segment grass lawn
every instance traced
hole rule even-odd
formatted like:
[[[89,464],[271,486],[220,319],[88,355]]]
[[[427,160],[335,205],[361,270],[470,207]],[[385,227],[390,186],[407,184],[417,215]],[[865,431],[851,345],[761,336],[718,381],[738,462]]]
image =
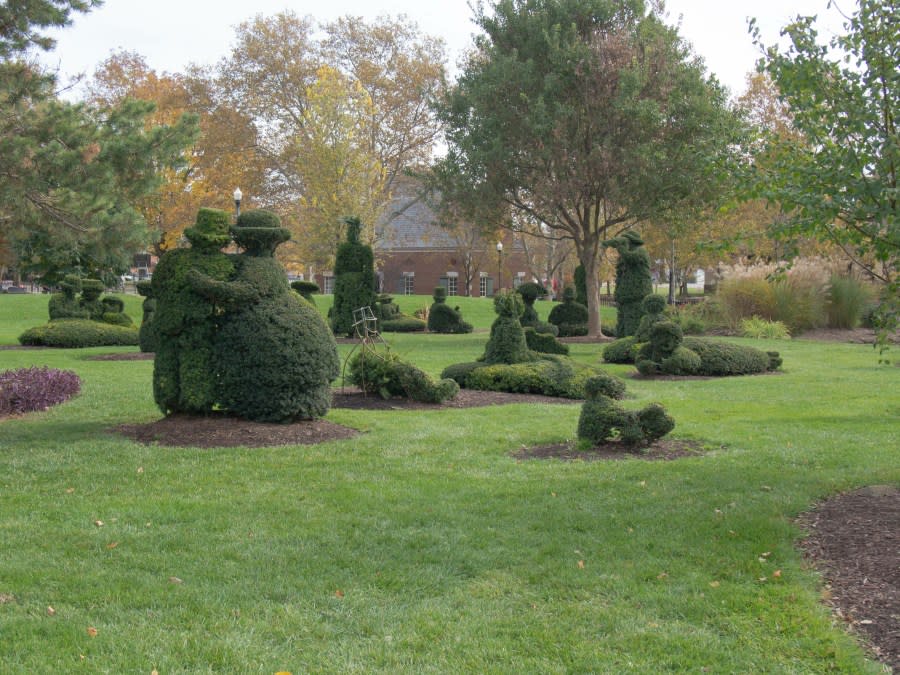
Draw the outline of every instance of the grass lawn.
[[[821,581],[796,552],[794,517],[827,495],[869,484],[900,484],[900,368],[878,365],[876,351],[864,345],[738,341],[781,351],[786,365],[781,374],[712,380],[629,381],[630,407],[661,401],[678,422],[673,436],[703,441],[710,451],[702,457],[654,463],[633,459],[614,462],[515,461],[511,450],[573,437],[579,405],[523,405],[428,412],[332,410],[327,419],[365,432],[355,439],[319,445],[205,450],[140,445],[108,432],[112,425],[156,420],[149,361],[90,361],[86,355],[135,349],[0,350],[0,370],[39,364],[75,370],[84,381],[81,395],[53,409],[0,424],[0,673],[138,672],[529,673],[763,673],[881,672],[821,603]],[[399,352],[432,373],[482,353],[485,333],[461,336],[387,335]],[[0,296],[0,344],[12,344],[22,329],[45,322],[47,296]],[[489,300],[458,298],[464,317],[484,330],[493,316]],[[573,344],[574,358],[599,364],[599,345]],[[429,302],[420,296],[398,299],[405,312]],[[126,311],[138,317],[141,298],[130,298]]]

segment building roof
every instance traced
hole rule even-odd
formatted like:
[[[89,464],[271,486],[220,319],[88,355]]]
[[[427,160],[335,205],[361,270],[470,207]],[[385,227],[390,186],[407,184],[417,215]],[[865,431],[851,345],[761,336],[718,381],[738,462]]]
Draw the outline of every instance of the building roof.
[[[458,245],[452,233],[440,226],[436,215],[412,183],[404,182],[399,184],[381,222],[376,227],[377,234],[375,248],[385,250],[415,250],[456,249]]]

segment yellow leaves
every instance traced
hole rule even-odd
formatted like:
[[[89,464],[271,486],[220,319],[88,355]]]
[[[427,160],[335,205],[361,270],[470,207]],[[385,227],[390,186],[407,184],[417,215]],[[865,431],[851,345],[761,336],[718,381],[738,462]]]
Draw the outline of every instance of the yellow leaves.
[[[338,589],[334,592],[334,596],[338,599],[342,599],[346,596],[345,595],[343,591],[339,589]]]
[[[709,586],[712,588],[717,588],[720,586],[720,582],[716,580],[709,582]]]
[[[659,574],[655,577],[659,580],[663,580],[667,578],[669,576],[667,572],[664,571]]]
[[[47,615],[52,617],[56,615],[56,610],[51,606],[47,606],[46,611]]]
[[[92,638],[97,636],[98,634],[98,630],[94,627],[93,626],[89,626],[86,630],[88,636],[92,637]]]
[[[579,560],[577,563],[578,568],[580,569],[584,569],[585,567],[585,565],[584,560]]]
[[[172,584],[178,585],[183,583],[182,579],[176,576],[169,576],[168,581]]]
[[[70,487],[65,490],[66,495],[67,494],[72,494],[75,492],[75,488],[74,487]]]
[[[101,520],[95,520],[93,523],[95,526],[99,528],[104,526],[106,524]]]
[[[107,544],[106,549],[111,550],[117,548],[119,544],[119,542],[114,541]]]

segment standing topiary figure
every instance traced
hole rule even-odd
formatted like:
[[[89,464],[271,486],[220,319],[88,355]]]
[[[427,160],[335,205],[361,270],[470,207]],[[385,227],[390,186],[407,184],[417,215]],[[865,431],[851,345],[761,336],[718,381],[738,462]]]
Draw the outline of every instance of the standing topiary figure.
[[[230,215],[224,211],[201,207],[194,226],[186,229],[184,233],[192,247],[169,251],[161,257],[152,279],[151,292],[156,301],[153,323],[156,342],[153,382],[155,401],[163,412],[209,413],[217,402],[213,349],[220,310],[209,298],[199,292],[190,280],[192,273],[223,281],[228,280],[234,274],[234,261],[219,250],[230,242],[229,227]]]
[[[524,310],[524,303],[518,293],[498,293],[494,298],[494,306],[497,317],[491,326],[490,337],[486,345],[483,360],[485,364],[511,364],[525,362],[534,360],[534,356],[528,349],[524,332],[519,319]]]
[[[433,297],[434,302],[429,310],[427,323],[428,331],[438,333],[450,333],[455,334],[472,332],[473,326],[463,320],[458,308],[451,308],[446,304],[447,290],[441,286],[434,288]]]
[[[575,301],[580,304],[587,306],[588,302],[587,297],[586,273],[583,265],[579,264],[573,272],[576,295]]]
[[[650,273],[650,257],[643,245],[643,241],[637,233],[629,231],[620,236],[603,242],[604,246],[615,248],[620,256],[616,266],[616,283],[614,295],[617,307],[617,324],[616,333],[619,338],[634,335],[638,328],[642,312],[641,305],[643,299],[653,291],[652,280]]]
[[[639,411],[627,411],[615,403],[612,397],[621,397],[623,392],[610,389],[609,382],[606,378],[590,378],[585,384],[585,392],[586,400],[582,407],[576,434],[583,445],[595,446],[617,438],[624,444],[629,446],[652,443],[667,434],[674,429],[675,423],[660,404],[651,404]]]
[[[539,284],[534,282],[528,282],[520,285],[515,291],[521,296],[524,303],[524,310],[520,322],[523,327],[531,326],[536,327],[541,324],[539,317],[534,307],[534,305],[537,299],[547,294],[547,290]]]
[[[563,302],[553,307],[548,317],[548,321],[556,326],[560,337],[588,335],[588,310],[586,306],[576,302],[576,290],[568,285],[563,291]]]
[[[374,258],[372,248],[360,242],[361,223],[357,217],[349,217],[344,220],[347,225],[347,239],[339,247],[336,254],[334,273],[335,278],[333,311],[331,317],[332,329],[335,335],[353,336],[354,310],[367,306],[372,307],[375,303],[376,276],[374,270]]]
[[[142,305],[143,314],[139,332],[139,347],[141,352],[151,353],[156,351],[157,339],[153,323],[153,317],[156,306],[156,300],[152,294],[152,283],[149,281],[139,281],[135,284],[137,292],[144,298]]]
[[[90,319],[90,311],[82,306],[75,295],[81,291],[82,283],[79,277],[68,274],[60,284],[61,292],[53,294],[48,303],[48,309],[50,320],[67,319]]]
[[[268,422],[278,422],[319,417],[327,412],[331,403],[331,382],[339,375],[339,364],[334,337],[315,307],[290,289],[284,269],[273,256],[277,246],[290,238],[289,231],[281,227],[277,215],[261,209],[242,212],[234,231],[234,239],[245,251],[235,258],[235,271],[226,282],[197,273],[190,277],[194,288],[220,308],[219,326],[213,342],[213,369],[218,403],[229,412],[247,419]]]

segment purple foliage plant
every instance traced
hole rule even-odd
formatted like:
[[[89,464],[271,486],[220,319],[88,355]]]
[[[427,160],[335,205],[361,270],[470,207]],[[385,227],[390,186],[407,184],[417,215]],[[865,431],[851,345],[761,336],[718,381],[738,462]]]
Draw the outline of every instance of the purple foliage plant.
[[[15,414],[44,410],[65,401],[80,391],[81,382],[77,374],[71,371],[41,367],[33,367],[0,372],[0,415]]]

